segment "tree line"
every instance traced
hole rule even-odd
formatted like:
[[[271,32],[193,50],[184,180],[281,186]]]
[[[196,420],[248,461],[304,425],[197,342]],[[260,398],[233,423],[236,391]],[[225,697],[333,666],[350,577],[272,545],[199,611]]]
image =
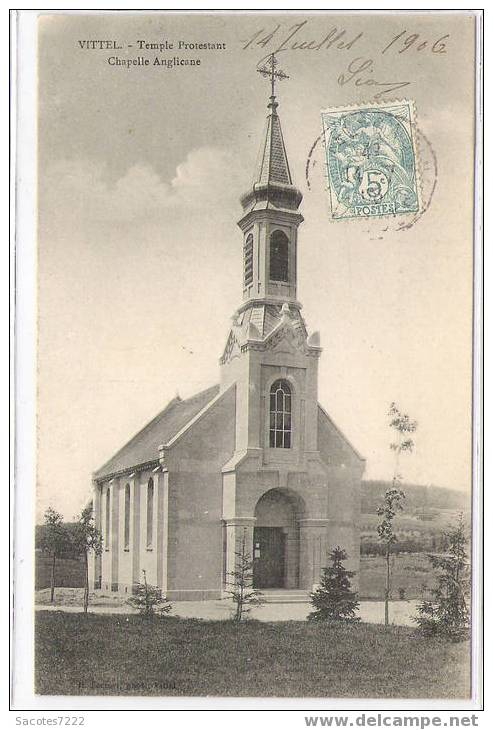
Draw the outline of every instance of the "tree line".
[[[102,551],[102,535],[95,525],[92,504],[84,508],[74,523],[64,523],[62,515],[51,507],[46,510],[44,517],[44,529],[39,532],[37,546],[51,557],[50,592],[50,602],[54,603],[55,591],[56,561],[66,555],[81,557],[84,563],[84,596],[83,603],[84,613],[87,613],[89,598],[89,554],[101,555]]]

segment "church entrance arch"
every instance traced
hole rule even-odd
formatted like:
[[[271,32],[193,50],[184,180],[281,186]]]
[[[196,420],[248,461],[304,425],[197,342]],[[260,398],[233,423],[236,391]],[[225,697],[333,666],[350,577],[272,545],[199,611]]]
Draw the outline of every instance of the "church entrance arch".
[[[299,584],[300,562],[299,558],[300,550],[299,520],[304,516],[304,505],[302,499],[295,493],[289,490],[277,489],[272,489],[262,495],[256,505],[254,515],[256,519],[253,538],[253,581],[254,587],[259,589],[274,588],[298,588]]]

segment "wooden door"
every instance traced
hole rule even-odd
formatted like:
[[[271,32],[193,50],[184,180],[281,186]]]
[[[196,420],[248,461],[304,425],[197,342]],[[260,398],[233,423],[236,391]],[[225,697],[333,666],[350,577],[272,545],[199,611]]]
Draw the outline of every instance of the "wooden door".
[[[284,588],[284,570],[285,536],[281,527],[255,527],[254,532],[253,582],[255,588]]]

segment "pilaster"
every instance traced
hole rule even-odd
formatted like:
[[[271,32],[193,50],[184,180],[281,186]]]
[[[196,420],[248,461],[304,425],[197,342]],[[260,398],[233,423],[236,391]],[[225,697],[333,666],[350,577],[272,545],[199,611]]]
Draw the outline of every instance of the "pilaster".
[[[141,549],[140,524],[140,473],[135,473],[130,481],[131,494],[132,514],[131,544],[132,562],[132,584],[134,585],[140,582],[140,553]]]
[[[116,478],[112,480],[111,489],[111,539],[110,543],[111,547],[111,591],[118,591],[119,579],[118,571],[119,563],[119,525],[120,479]]]
[[[91,551],[89,554],[89,572],[90,588],[93,590],[101,588],[102,564],[102,559],[101,555],[96,555]],[[93,484],[93,511],[94,523],[97,530],[101,533],[101,505],[102,497],[101,495],[102,489],[100,485],[95,482]]]
[[[168,525],[169,513],[168,508],[169,486],[169,474],[167,470],[163,470],[156,475],[158,500],[157,507],[157,543],[156,547],[157,555],[157,584],[165,594],[167,590],[168,574]]]
[[[320,580],[321,570],[325,566],[327,549],[327,531],[329,519],[299,519],[300,539],[300,587],[309,590],[313,590],[318,585]]]
[[[225,520],[225,527],[226,535],[225,539],[226,545],[225,574],[224,579],[224,587],[227,588],[227,583],[232,581],[232,573],[236,571],[238,560],[236,553],[241,551],[243,540],[245,540],[245,550],[253,559],[253,533],[255,522],[255,518],[234,518]]]

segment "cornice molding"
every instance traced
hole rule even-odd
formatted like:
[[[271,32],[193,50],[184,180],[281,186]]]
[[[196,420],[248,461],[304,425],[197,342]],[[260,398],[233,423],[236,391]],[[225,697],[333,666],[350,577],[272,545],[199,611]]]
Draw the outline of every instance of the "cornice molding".
[[[235,313],[235,317],[249,308],[265,305],[266,306],[272,306],[281,307],[284,302],[288,302],[290,309],[296,309],[300,311],[303,308],[301,303],[297,300],[293,300],[284,296],[279,298],[269,297],[250,298],[242,304],[240,306]]]
[[[295,210],[268,208],[263,209],[254,209],[249,211],[238,221],[238,225],[243,232],[244,232],[253,221],[270,221],[279,222],[283,221],[287,223],[294,223],[298,226],[302,223],[304,219],[301,213]]]
[[[134,472],[138,477],[140,473],[149,469],[153,469],[160,466],[159,459],[154,460],[135,465],[133,465],[100,477],[93,476],[93,482],[98,485],[101,485],[118,477],[126,475],[130,475]]]

